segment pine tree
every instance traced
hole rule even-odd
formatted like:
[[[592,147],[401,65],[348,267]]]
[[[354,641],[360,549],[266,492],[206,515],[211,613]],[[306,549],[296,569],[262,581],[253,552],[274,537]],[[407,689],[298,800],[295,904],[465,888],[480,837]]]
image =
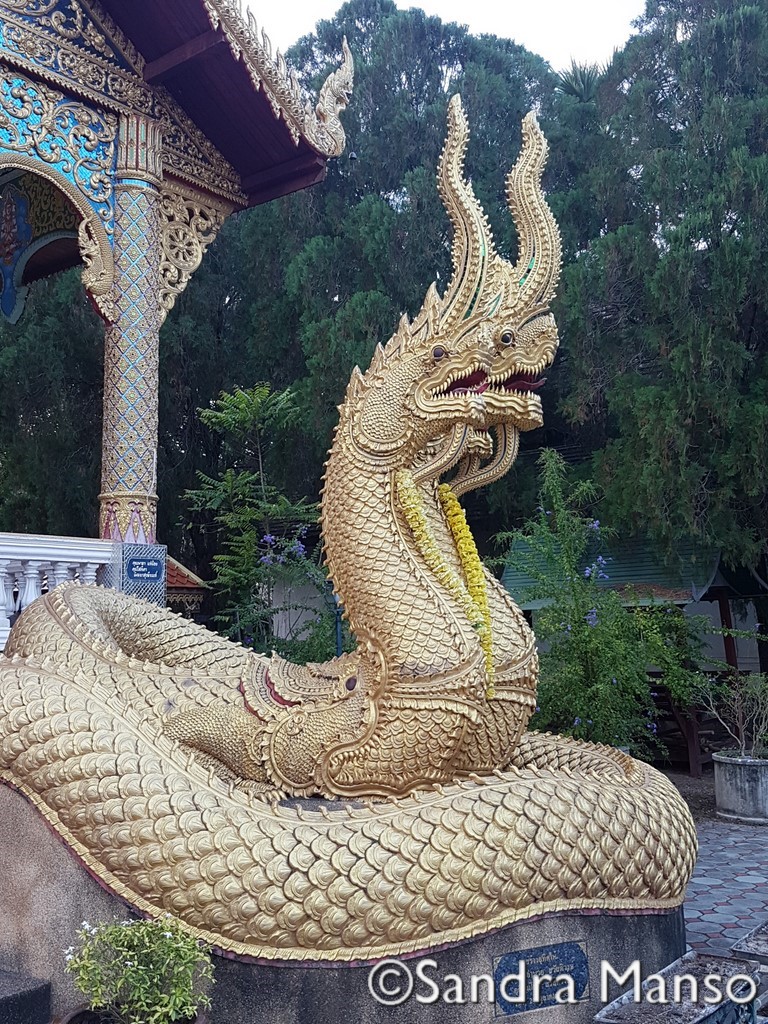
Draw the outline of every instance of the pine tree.
[[[567,271],[561,306],[568,376],[561,403],[571,423],[599,424],[597,467],[608,494],[607,516],[622,529],[648,533],[670,550],[681,535],[719,546],[730,565],[763,566],[768,505],[764,466],[768,455],[768,397],[766,393],[766,266],[768,174],[766,100],[768,57],[768,12],[765,6],[722,0],[707,3],[649,0],[640,32],[616,58],[609,72],[609,96],[602,101],[603,129],[615,143],[626,180],[607,188],[603,207],[621,210],[621,194],[630,199],[616,223],[595,234]]]

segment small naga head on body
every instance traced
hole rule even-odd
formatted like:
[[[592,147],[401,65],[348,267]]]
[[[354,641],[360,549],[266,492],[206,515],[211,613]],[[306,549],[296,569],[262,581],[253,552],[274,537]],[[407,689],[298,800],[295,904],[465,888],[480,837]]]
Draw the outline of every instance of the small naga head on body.
[[[542,372],[552,363],[558,344],[557,326],[549,309],[561,268],[560,235],[540,185],[548,147],[533,113],[524,118],[522,153],[507,179],[507,198],[519,237],[519,256],[514,264],[497,253],[488,221],[463,171],[470,129],[458,95],[452,98],[448,110],[449,131],[438,169],[439,191],[454,228],[452,279],[442,298],[433,283],[415,320],[403,316],[397,331],[385,347],[379,346],[365,375],[354,369],[341,413],[356,448],[392,466],[431,466],[436,476],[461,462],[456,483],[458,493],[494,478],[511,465],[517,451],[519,432],[540,427],[544,421],[538,390],[544,382]]]

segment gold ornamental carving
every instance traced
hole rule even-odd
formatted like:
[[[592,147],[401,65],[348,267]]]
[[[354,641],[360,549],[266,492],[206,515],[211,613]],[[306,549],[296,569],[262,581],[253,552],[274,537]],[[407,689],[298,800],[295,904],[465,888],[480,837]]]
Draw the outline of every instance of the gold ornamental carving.
[[[161,191],[159,208],[161,248],[160,279],[160,300],[164,315],[172,309],[177,297],[185,288],[191,276],[199,266],[208,247],[212,243],[225,219],[233,210],[233,205],[223,203],[193,190],[167,184]]]
[[[200,186],[238,207],[248,206],[248,198],[242,190],[240,176],[184,112],[165,89],[159,86],[155,88],[157,116],[163,128],[163,161],[166,172],[194,186]]]
[[[155,119],[135,111],[120,115],[117,154],[117,174],[119,178],[126,177],[141,179],[157,186],[161,184],[163,176],[163,134],[161,124]]]
[[[31,7],[39,16],[41,25],[49,28],[61,38],[70,42],[82,42],[104,56],[112,57],[113,53],[105,37],[98,29],[77,0],[69,0],[62,11],[57,0],[48,0],[42,4],[23,0],[5,0],[6,6],[24,13],[29,13]]]
[[[67,198],[79,215],[78,241],[84,265],[83,283],[105,319],[110,322],[114,316],[112,297],[114,270],[112,247],[113,225],[113,185],[112,176],[117,135],[117,118],[112,114],[94,111],[42,83],[27,79],[18,72],[3,70],[0,78],[0,167],[14,167],[28,171],[50,182]]]
[[[86,290],[92,297],[99,311],[108,324],[113,322],[116,316],[116,309],[113,296],[114,272],[114,263],[110,249],[106,255],[101,234],[97,229],[95,218],[87,217],[80,222],[78,229],[78,242],[80,254],[84,265],[82,280]]]
[[[342,62],[339,68],[330,74],[321,90],[316,107],[303,93],[296,74],[289,68],[279,50],[274,51],[268,35],[264,30],[260,32],[253,13],[248,7],[244,21],[238,0],[203,0],[212,27],[225,29],[229,46],[235,58],[243,61],[256,88],[262,89],[276,117],[282,117],[296,144],[303,135],[320,154],[329,157],[339,156],[344,150],[346,137],[338,114],[347,106],[353,85],[353,59],[345,38],[342,45]]]
[[[326,469],[321,524],[329,570],[359,644],[356,650],[324,664],[300,666],[256,654],[152,605],[100,588],[64,584],[26,609],[13,628],[0,669],[0,778],[24,793],[99,879],[144,913],[176,915],[197,936],[239,954],[305,962],[370,960],[466,939],[545,912],[595,910],[664,910],[681,905],[696,855],[695,831],[687,806],[662,774],[614,749],[525,730],[536,701],[538,666],[534,637],[517,605],[481,564],[456,496],[504,474],[515,459],[520,432],[542,425],[541,375],[558,350],[557,328],[549,308],[560,270],[560,235],[540,187],[547,146],[533,115],[524,120],[522,152],[506,183],[509,206],[519,234],[519,259],[514,265],[501,257],[463,169],[469,126],[455,96],[437,180],[453,229],[453,276],[443,295],[432,285],[420,312],[378,348],[366,373],[353,370]]]
[[[117,133],[117,120],[113,115],[92,110],[79,103],[66,99],[63,94],[41,83],[29,81],[18,74],[5,71],[0,74],[0,142],[3,150],[31,156],[56,169],[88,199],[110,234],[112,229],[112,171]]]
[[[5,48],[4,56],[22,68],[47,78],[52,84],[69,89],[96,102],[98,106],[108,105],[113,109],[131,109],[151,114],[153,106],[152,90],[142,81],[143,59],[107,14],[92,0],[87,5],[71,0],[62,11],[58,3],[50,0],[11,0],[3,4],[0,12]],[[121,56],[130,65],[127,69],[120,63]]]
[[[103,493],[99,495],[100,507],[100,537],[122,542],[153,543],[155,530],[157,498],[157,494],[127,493]]]

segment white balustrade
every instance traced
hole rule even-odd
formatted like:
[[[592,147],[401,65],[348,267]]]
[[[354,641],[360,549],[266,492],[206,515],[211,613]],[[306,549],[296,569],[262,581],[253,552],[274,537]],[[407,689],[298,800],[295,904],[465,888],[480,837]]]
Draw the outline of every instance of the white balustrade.
[[[78,580],[84,583],[104,583],[105,569],[112,563],[114,548],[113,541],[37,535],[0,533],[0,578],[2,585],[0,592],[0,651],[4,647],[10,630],[12,617],[41,595],[70,580]]]

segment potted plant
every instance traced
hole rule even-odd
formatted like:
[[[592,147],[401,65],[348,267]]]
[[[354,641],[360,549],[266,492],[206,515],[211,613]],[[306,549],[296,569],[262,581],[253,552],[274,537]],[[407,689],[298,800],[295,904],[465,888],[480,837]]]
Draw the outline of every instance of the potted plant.
[[[731,674],[722,681],[710,676],[699,688],[698,702],[718,719],[735,743],[736,747],[713,754],[715,769],[715,791],[717,814],[722,818],[754,824],[768,825],[768,675],[754,673],[746,675]]]
[[[173,916],[168,915],[158,920],[138,920],[104,923],[93,926],[84,921],[78,933],[78,945],[65,951],[66,969],[72,976],[76,987],[89,1000],[89,1009],[69,1016],[68,1024],[204,1024],[204,1018],[198,1011],[211,1005],[208,991],[213,981],[213,969],[210,954]]]

